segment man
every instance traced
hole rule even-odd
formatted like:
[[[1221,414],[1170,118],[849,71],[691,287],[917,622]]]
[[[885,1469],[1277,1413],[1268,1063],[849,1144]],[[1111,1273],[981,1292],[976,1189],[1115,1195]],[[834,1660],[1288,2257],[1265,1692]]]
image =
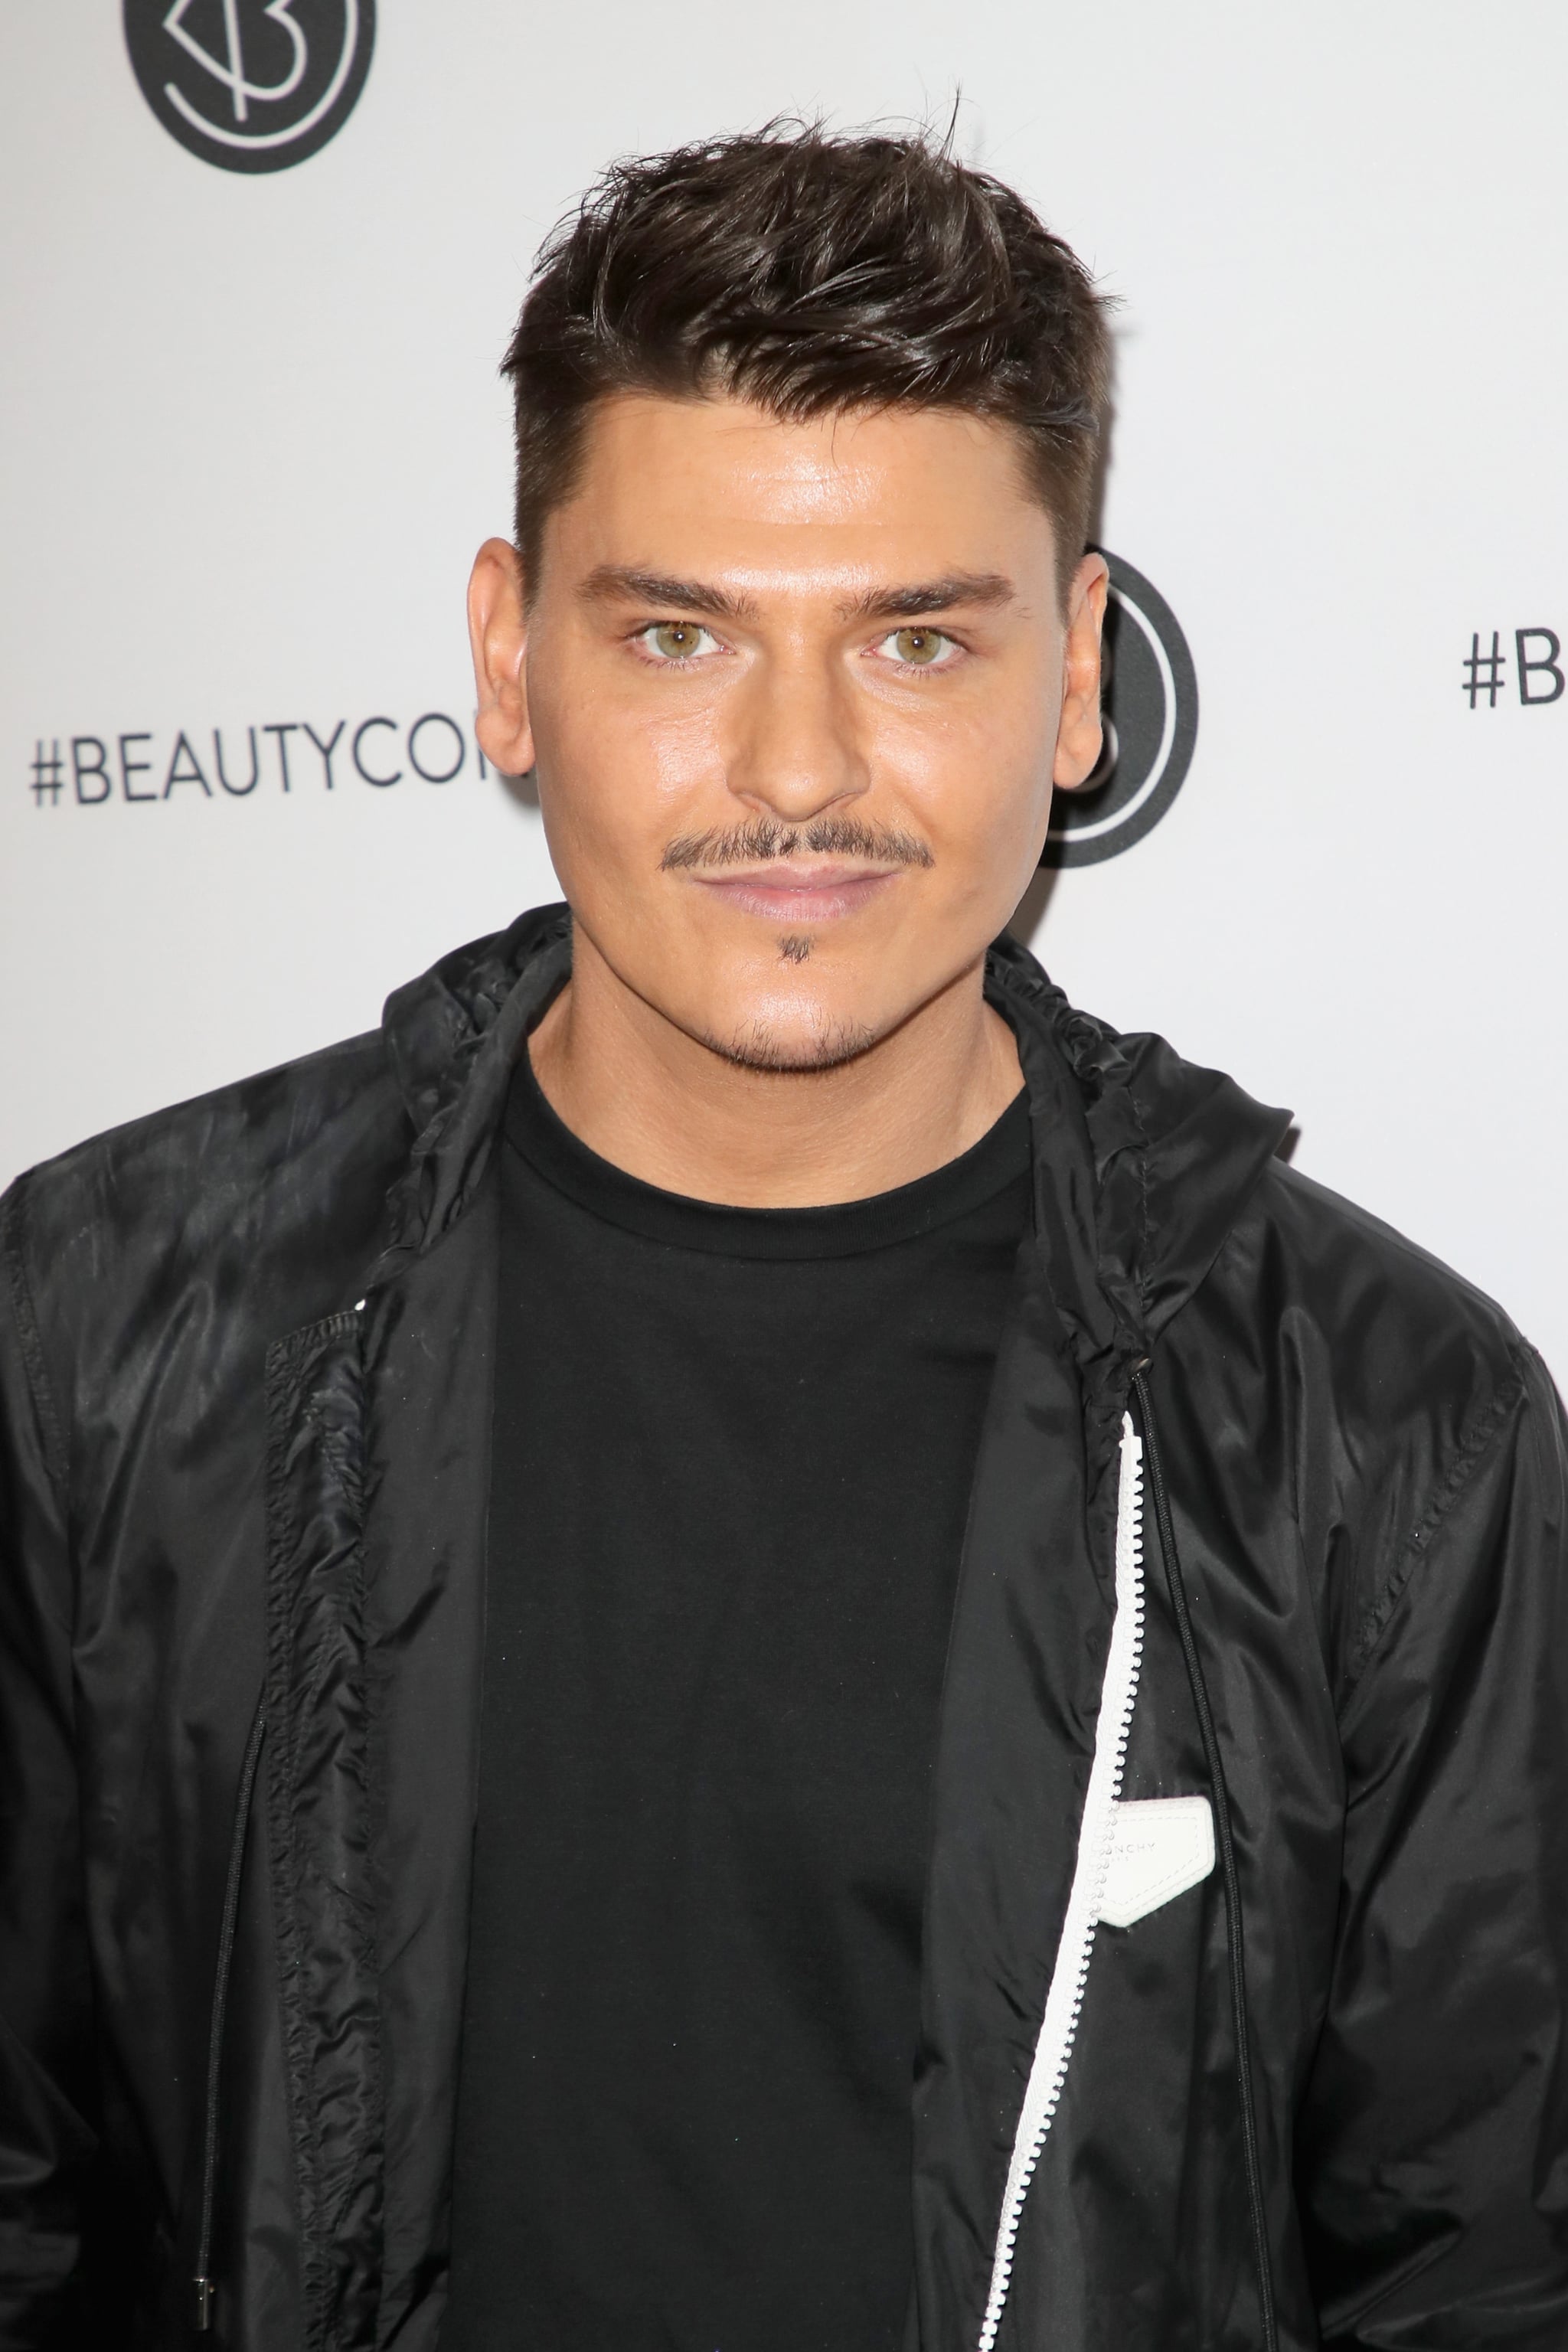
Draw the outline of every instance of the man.
[[[1546,1374],[1497,1309],[1394,1235],[1279,1164],[1284,1119],[1167,1049],[1077,1014],[1003,929],[1040,855],[1050,795],[1094,769],[1104,563],[1084,550],[1106,355],[1102,313],[1079,266],[1009,192],[921,142],[802,133],[736,140],[617,169],[547,250],[509,356],[520,442],[517,541],[480,551],[470,595],[482,743],[502,770],[533,772],[565,897],[397,992],[380,1032],[93,1142],[19,1182],[5,1204],[3,2343],[174,2346],[511,2352],[1372,2352],[1568,2344],[1568,2103],[1561,2034],[1568,1921],[1563,1425]]]

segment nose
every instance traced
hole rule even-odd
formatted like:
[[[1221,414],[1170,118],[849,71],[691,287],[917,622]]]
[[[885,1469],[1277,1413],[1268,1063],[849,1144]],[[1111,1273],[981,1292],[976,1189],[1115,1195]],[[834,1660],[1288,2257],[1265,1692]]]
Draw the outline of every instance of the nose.
[[[792,655],[773,654],[756,664],[731,704],[726,767],[730,791],[748,806],[795,826],[869,789],[871,771],[852,687],[832,657],[814,657],[803,649]]]

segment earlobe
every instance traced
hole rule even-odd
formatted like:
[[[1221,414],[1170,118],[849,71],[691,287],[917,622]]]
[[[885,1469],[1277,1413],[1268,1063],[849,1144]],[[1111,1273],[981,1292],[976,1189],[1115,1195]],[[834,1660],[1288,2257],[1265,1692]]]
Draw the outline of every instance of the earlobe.
[[[1073,741],[1069,747],[1064,736],[1059,737],[1052,780],[1053,791],[1076,792],[1086,784],[1099,764],[1103,746],[1102,724],[1096,720],[1091,736],[1084,730],[1075,730]]]
[[[526,667],[527,625],[520,561],[516,550],[504,541],[493,539],[485,541],[475,560],[468,588],[468,614],[476,692],[476,733],[487,759],[504,773],[523,774],[533,766],[534,751],[528,713]]]

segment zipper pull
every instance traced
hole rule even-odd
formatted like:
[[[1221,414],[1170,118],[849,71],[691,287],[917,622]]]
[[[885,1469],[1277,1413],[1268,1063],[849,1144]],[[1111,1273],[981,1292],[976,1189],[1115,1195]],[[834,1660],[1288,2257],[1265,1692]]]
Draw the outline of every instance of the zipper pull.
[[[197,2274],[192,2282],[194,2298],[193,2326],[195,2333],[208,2333],[211,2327],[214,2283],[210,2277]]]

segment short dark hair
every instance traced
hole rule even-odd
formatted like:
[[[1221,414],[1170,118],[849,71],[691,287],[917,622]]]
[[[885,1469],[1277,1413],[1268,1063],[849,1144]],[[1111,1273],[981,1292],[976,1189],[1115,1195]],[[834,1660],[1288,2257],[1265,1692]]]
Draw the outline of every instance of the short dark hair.
[[[1007,185],[955,160],[945,145],[924,134],[834,136],[814,124],[791,123],[614,164],[546,241],[502,367],[514,390],[517,452],[516,532],[527,583],[535,579],[544,521],[573,490],[588,410],[601,397],[628,390],[689,397],[721,392],[750,399],[784,418],[897,405],[949,407],[1006,423],[1018,434],[1029,482],[1053,522],[1063,595],[1087,539],[1110,363],[1105,303],[1080,261]]]

